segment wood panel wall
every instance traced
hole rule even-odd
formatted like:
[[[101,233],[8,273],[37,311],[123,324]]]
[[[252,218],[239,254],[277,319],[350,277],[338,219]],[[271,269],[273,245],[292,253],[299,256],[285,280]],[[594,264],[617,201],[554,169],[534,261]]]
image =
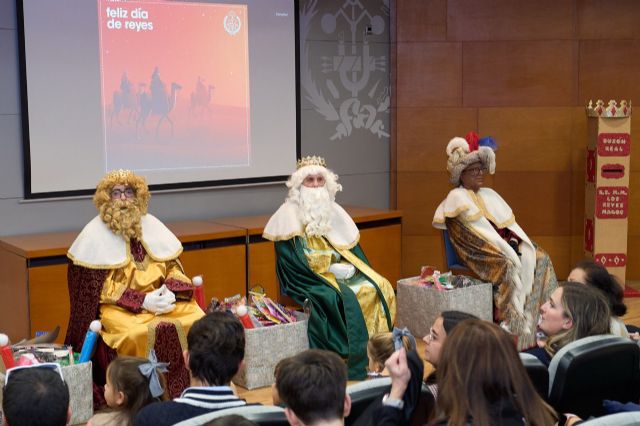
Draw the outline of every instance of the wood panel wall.
[[[640,83],[640,2],[633,0],[606,2],[595,0],[539,0],[530,2],[506,0],[397,0],[392,11],[392,105],[394,141],[392,151],[391,207],[403,210],[403,276],[416,275],[421,265],[430,264],[444,268],[443,247],[440,234],[430,225],[435,209],[451,188],[446,170],[445,146],[453,136],[463,136],[470,130],[496,138],[500,145],[497,155],[496,175],[484,182],[499,192],[513,208],[517,220],[530,237],[549,252],[559,277],[565,279],[573,264],[583,257],[584,174],[587,127],[584,107],[590,99],[629,99],[637,103],[636,117],[632,119],[632,145],[627,278],[640,280]]]

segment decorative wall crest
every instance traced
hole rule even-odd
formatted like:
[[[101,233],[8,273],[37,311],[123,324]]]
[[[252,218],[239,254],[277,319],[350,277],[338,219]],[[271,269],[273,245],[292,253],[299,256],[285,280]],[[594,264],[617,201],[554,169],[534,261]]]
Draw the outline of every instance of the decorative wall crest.
[[[388,114],[390,105],[387,56],[373,56],[367,34],[383,34],[387,20],[378,14],[373,14],[366,10],[359,0],[347,0],[334,12],[323,13],[320,22],[320,27],[325,34],[333,34],[341,21],[347,24],[348,30],[339,32],[335,54],[331,56],[322,56],[321,70],[311,68],[310,61],[314,55],[308,43],[308,37],[312,22],[318,13],[318,0],[311,0],[300,10],[301,64],[301,85],[305,92],[306,99],[312,104],[313,108],[327,120],[336,123],[335,132],[329,139],[334,140],[350,136],[357,129],[367,130],[380,138],[389,138],[389,133],[385,126],[384,114]],[[382,13],[389,15],[388,1],[383,1]],[[357,34],[364,34],[363,42],[357,42]]]

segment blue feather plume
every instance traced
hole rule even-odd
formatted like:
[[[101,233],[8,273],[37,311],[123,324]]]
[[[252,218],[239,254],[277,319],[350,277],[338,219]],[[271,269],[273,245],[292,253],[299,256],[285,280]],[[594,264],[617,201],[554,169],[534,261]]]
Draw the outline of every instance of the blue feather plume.
[[[479,138],[478,145],[479,147],[483,147],[482,146],[491,148],[493,151],[497,151],[498,147],[497,141],[493,138],[491,136],[487,136],[480,139]]]

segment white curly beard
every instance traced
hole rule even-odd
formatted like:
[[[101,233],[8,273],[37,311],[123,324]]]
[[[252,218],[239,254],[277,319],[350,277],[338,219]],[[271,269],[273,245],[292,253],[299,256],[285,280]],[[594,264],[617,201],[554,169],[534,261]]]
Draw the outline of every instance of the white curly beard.
[[[323,236],[329,233],[331,229],[331,223],[333,216],[332,200],[329,193],[325,187],[314,188],[301,186],[299,200],[299,215],[300,219],[305,226],[305,233],[310,236]]]

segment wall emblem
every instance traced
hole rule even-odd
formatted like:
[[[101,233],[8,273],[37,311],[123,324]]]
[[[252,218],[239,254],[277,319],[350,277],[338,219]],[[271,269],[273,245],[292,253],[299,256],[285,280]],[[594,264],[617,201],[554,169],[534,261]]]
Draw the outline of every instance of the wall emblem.
[[[367,130],[379,138],[388,138],[389,134],[381,117],[389,113],[390,102],[388,77],[386,73],[388,61],[386,56],[373,56],[367,34],[382,34],[386,24],[382,16],[368,12],[359,0],[346,0],[335,12],[322,14],[320,25],[323,32],[328,35],[336,32],[339,23],[343,22],[347,24],[348,30],[338,32],[338,43],[333,56],[323,56],[319,71],[317,66],[313,72],[310,63],[313,56],[307,40],[313,19],[318,13],[318,0],[310,0],[300,12],[301,62],[301,85],[305,92],[306,99],[312,104],[314,109],[327,120],[335,123],[335,132],[329,139],[334,140],[350,136],[357,129]],[[384,1],[385,6],[381,9],[384,14],[389,15],[388,1]],[[358,34],[365,34],[362,43],[357,40]]]

